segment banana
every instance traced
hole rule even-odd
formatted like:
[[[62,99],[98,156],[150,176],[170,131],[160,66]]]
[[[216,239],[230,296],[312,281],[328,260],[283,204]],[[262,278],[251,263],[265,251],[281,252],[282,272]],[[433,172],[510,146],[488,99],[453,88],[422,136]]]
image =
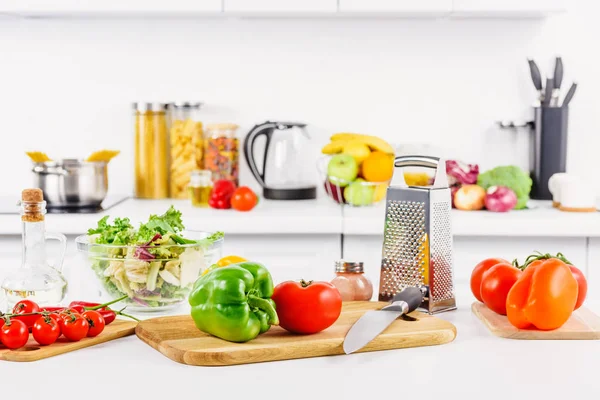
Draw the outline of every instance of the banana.
[[[356,140],[361,141],[373,150],[381,151],[390,154],[394,154],[395,152],[392,146],[384,140],[380,138],[375,136],[359,134],[351,133],[337,133],[330,137],[331,143],[330,144],[343,141]]]
[[[343,146],[348,142],[345,140],[337,140],[331,142],[324,146],[321,150],[323,154],[327,154],[329,155],[341,153],[343,149]]]

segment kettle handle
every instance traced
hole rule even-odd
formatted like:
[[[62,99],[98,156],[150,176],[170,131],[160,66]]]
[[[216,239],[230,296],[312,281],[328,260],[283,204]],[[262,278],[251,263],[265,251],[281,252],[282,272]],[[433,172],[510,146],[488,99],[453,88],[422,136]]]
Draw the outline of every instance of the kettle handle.
[[[446,173],[446,165],[444,160],[438,157],[417,155],[408,155],[404,156],[399,156],[394,159],[394,167],[398,168],[407,167],[423,167],[437,170],[434,178],[433,187],[438,188],[448,188],[448,181]],[[399,178],[403,186],[407,186],[402,173]]]
[[[259,125],[255,125],[246,136],[244,142],[244,154],[248,165],[252,173],[262,187],[265,187],[265,169],[267,154],[270,143],[271,136],[270,133],[277,125],[271,122],[266,122]],[[266,135],[266,143],[263,158],[262,173],[259,171],[254,158],[254,148],[255,140],[262,134]]]

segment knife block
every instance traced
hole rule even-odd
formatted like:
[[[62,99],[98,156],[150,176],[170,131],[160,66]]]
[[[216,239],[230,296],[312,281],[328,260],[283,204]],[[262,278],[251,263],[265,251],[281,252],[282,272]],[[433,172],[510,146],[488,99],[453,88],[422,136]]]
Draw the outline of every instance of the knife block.
[[[535,110],[533,128],[534,129],[533,152],[533,170],[531,173],[533,184],[531,195],[531,199],[552,200],[552,195],[549,190],[548,183],[550,177],[556,173],[566,172],[567,139],[568,133],[568,107],[536,107]]]

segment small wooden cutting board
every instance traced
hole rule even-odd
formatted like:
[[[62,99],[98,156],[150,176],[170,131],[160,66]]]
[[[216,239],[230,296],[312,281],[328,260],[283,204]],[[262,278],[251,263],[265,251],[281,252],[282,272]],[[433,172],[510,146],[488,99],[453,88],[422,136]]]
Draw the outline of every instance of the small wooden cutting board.
[[[246,343],[231,343],[204,333],[197,329],[190,315],[150,319],[140,322],[135,331],[139,338],[169,358],[180,363],[199,366],[219,366],[254,363],[344,354],[342,346],[344,338],[350,328],[366,311],[379,309],[388,304],[381,302],[350,302],[343,305],[342,313],[336,323],[324,331],[311,335],[294,335],[279,327],[272,327],[269,331]],[[364,352],[443,344],[454,340],[457,330],[451,323],[420,312],[412,312],[411,316],[416,317],[417,321],[397,320],[359,352]]]
[[[511,325],[506,316],[500,315],[491,310],[482,303],[475,301],[472,305],[472,311],[487,327],[494,335],[505,338],[531,340],[593,340],[600,339],[600,318],[584,306],[573,312],[570,318],[563,326],[558,329],[549,331],[535,330],[522,330]]]
[[[100,335],[92,338],[85,338],[77,342],[71,342],[62,336],[54,344],[46,346],[41,346],[35,341],[31,335],[29,341],[23,348],[15,350],[10,350],[0,345],[0,360],[23,362],[35,361],[47,358],[77,350],[131,335],[134,333],[137,322],[129,321],[116,320],[106,327]]]

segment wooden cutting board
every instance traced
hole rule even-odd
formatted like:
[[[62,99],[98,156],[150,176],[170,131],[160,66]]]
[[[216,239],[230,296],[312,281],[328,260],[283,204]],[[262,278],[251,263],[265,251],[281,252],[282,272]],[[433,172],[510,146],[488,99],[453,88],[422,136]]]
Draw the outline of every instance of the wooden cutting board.
[[[10,350],[0,345],[0,360],[23,362],[35,361],[47,358],[77,350],[131,335],[134,333],[137,322],[131,321],[126,321],[116,320],[107,326],[99,336],[91,338],[85,338],[77,342],[70,342],[62,336],[54,344],[46,346],[41,346],[35,341],[31,335],[27,345],[20,349],[16,350]]]
[[[563,326],[558,329],[550,331],[532,330],[521,330],[511,325],[506,316],[499,315],[488,308],[482,303],[475,301],[472,305],[472,311],[488,328],[493,334],[500,337],[514,339],[537,340],[591,340],[600,339],[600,318],[584,306],[575,311],[570,318]]]
[[[355,321],[367,311],[381,308],[389,303],[373,302],[350,302],[343,305],[342,314],[336,323],[324,331],[313,335],[294,335],[278,327],[272,327],[269,331],[246,343],[231,343],[204,333],[197,329],[189,315],[151,319],[140,322],[135,331],[139,338],[169,358],[180,363],[199,366],[219,366],[254,363],[344,354],[342,344],[346,334]],[[405,321],[401,319],[396,321],[374,340],[359,352],[364,352],[443,344],[454,340],[457,330],[451,323],[420,312],[414,312],[410,314],[418,321]]]

